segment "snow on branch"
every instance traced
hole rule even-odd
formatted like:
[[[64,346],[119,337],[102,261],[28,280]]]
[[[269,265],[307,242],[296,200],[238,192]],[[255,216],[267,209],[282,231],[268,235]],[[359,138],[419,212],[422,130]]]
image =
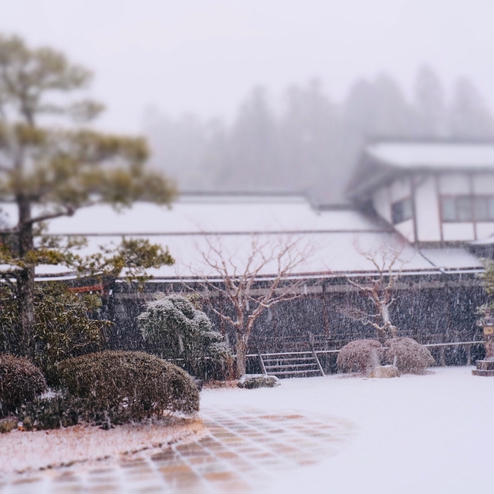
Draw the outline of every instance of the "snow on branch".
[[[401,244],[398,248],[393,248],[388,245],[383,245],[371,251],[363,250],[356,242],[355,249],[374,266],[374,271],[369,275],[358,280],[347,276],[347,282],[368,300],[375,311],[373,312],[349,305],[349,304],[339,307],[339,311],[343,316],[366,325],[370,325],[375,328],[379,339],[384,340],[397,335],[397,328],[392,324],[390,312],[390,308],[396,300],[394,296],[394,290],[396,282],[400,277],[405,262],[403,255],[405,243]]]
[[[234,329],[237,337],[237,369],[240,376],[245,370],[245,355],[248,339],[256,321],[265,310],[279,303],[301,297],[304,280],[293,278],[294,271],[312,255],[312,248],[299,239],[288,237],[270,237],[259,235],[251,235],[248,240],[248,245],[241,248],[233,249],[225,244],[225,240],[220,237],[205,236],[206,248],[198,248],[204,269],[198,273],[197,268],[189,267],[190,271],[200,280],[199,284],[186,286],[208,301],[212,312]],[[213,299],[209,293],[220,295]]]

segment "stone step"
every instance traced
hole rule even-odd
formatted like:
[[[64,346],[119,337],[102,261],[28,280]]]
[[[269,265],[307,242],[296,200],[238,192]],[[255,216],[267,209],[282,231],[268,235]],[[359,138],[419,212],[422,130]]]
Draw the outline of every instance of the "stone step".
[[[282,353],[278,353],[274,354],[270,353],[260,354],[264,361],[265,360],[272,360],[287,359],[294,358],[292,359],[308,358],[312,358],[313,356],[312,352],[310,351],[306,351],[308,352]]]
[[[478,376],[490,377],[494,376],[494,370],[487,370],[479,369],[475,369],[471,371],[473,375]]]
[[[269,365],[265,365],[265,367],[267,371],[271,370],[275,370],[277,369],[281,370],[289,368],[313,368],[318,369],[317,363],[313,362],[306,362],[308,363],[293,364],[289,364]]]
[[[296,376],[325,375],[320,367],[317,359],[312,352],[301,352],[294,356],[294,354],[288,355],[272,355],[260,354],[264,370],[269,375],[274,375],[278,377],[283,377]]]
[[[317,373],[315,374],[321,375],[320,371],[318,369],[316,370],[311,370],[291,371],[270,372],[269,371],[268,375],[274,375],[278,377],[280,376],[295,375],[302,375],[312,374]]]
[[[494,371],[494,360],[490,359],[486,359],[484,360],[477,360],[476,363],[477,369],[482,370],[490,370]]]
[[[264,363],[265,362],[286,362],[284,361],[291,362],[300,361],[313,360],[313,356],[311,355],[306,355],[308,356],[299,357],[295,357],[267,358],[263,358]]]

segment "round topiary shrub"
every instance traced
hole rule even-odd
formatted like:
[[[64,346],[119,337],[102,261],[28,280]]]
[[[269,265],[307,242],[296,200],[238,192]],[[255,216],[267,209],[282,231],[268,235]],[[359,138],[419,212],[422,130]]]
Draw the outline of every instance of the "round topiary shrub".
[[[338,354],[337,361],[337,367],[339,372],[350,373],[369,373],[375,366],[379,365],[382,357],[383,348],[379,341],[370,339],[361,339],[353,341],[342,347]]]
[[[22,405],[31,401],[46,390],[46,381],[41,371],[33,364],[25,358],[18,357],[8,354],[0,355],[0,416],[14,412]]]
[[[83,408],[79,416],[88,421],[98,423],[121,423],[141,420],[145,418],[162,416],[164,412],[177,412],[191,413],[199,410],[199,392],[191,377],[180,368],[155,356],[141,352],[119,351],[105,351],[85,355],[63,361],[58,365],[60,382],[72,397],[80,398]]]
[[[416,341],[407,337],[398,337],[387,340],[385,344],[385,360],[389,363],[393,364],[398,368],[400,372],[407,373],[423,373],[426,368],[436,363],[430,352],[425,346],[421,345]]]

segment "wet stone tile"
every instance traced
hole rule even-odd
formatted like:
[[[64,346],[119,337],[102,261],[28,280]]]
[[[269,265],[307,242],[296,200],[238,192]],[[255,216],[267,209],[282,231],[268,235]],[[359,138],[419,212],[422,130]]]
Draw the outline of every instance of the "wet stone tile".
[[[343,429],[341,424],[306,417],[293,412],[271,414],[265,412],[228,409],[220,412],[203,410],[203,418],[209,432],[207,436],[188,444],[178,444],[172,447],[151,453],[147,457],[145,452],[124,457],[116,464],[107,463],[77,475],[77,466],[50,479],[42,475],[18,478],[15,482],[0,488],[0,492],[31,494],[39,494],[42,481],[45,494],[94,493],[123,493],[198,494],[203,492],[236,494],[255,493],[277,472],[283,469],[291,469],[313,463],[335,452],[335,442],[344,440],[346,436],[339,433]]]
[[[111,493],[115,492],[115,493],[119,492],[119,485],[117,484],[90,484],[86,486],[86,488],[88,492],[100,493]]]
[[[216,462],[218,460],[213,456],[200,456],[198,457],[193,457],[189,459],[189,463],[194,466],[212,463]]]
[[[171,465],[160,467],[159,470],[166,478],[172,478],[177,477],[180,475],[189,474],[193,474],[191,467],[183,463],[179,464]]]
[[[208,472],[204,473],[204,477],[205,479],[213,482],[236,481],[237,480],[237,476],[234,472],[223,470],[219,470],[221,471],[212,472]]]

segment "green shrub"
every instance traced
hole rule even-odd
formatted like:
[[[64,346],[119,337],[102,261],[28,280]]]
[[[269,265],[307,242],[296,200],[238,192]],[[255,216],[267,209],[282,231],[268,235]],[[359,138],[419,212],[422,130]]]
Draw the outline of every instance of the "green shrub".
[[[368,373],[376,366],[380,364],[382,353],[382,346],[379,341],[370,339],[361,339],[353,341],[342,347],[338,354],[337,363],[338,371],[349,373],[353,372],[360,373]]]
[[[56,394],[52,396],[39,397],[28,403],[23,406],[18,414],[19,419],[23,422],[23,426],[27,430],[35,429],[40,430],[71,426],[77,424],[84,413],[85,408],[83,400],[75,398],[62,394]]]
[[[232,354],[221,333],[213,330],[211,322],[205,313],[195,308],[189,300],[181,296],[170,296],[148,303],[146,310],[138,316],[138,323],[143,338],[150,346],[151,351],[158,353],[162,358],[172,360],[192,374],[204,380],[215,379],[224,379],[231,368],[233,361]]]
[[[199,410],[199,393],[191,377],[184,371],[176,366],[157,357],[141,352],[117,351],[105,351],[72,358],[58,364],[60,382],[71,396],[81,399],[83,408],[81,415],[86,420],[97,423],[121,423],[140,420],[150,417],[160,417],[165,412],[177,412],[191,413]]]
[[[49,383],[56,384],[56,364],[62,360],[99,350],[104,339],[103,332],[109,322],[93,319],[88,315],[96,311],[100,303],[99,297],[92,295],[80,295],[72,293],[64,285],[55,283],[48,285],[37,285],[35,292],[34,310],[35,318],[29,350],[30,359],[41,368]],[[2,287],[0,299],[0,348],[7,352],[17,352],[19,329],[17,325],[19,320],[17,300],[13,294],[6,287]]]
[[[427,347],[421,345],[416,341],[407,337],[398,337],[387,340],[385,344],[385,359],[388,363],[393,364],[403,373],[423,373],[426,368],[433,365],[435,361]]]
[[[33,400],[36,396],[42,393],[46,390],[46,381],[41,371],[27,359],[3,353],[0,357],[0,416],[14,412],[23,404]]]

